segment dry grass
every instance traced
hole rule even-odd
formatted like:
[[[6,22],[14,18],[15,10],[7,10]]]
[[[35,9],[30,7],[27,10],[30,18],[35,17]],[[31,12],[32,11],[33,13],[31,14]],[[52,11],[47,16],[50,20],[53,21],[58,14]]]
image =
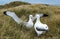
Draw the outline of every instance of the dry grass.
[[[36,4],[38,5],[23,5],[12,8],[5,9],[1,9],[0,12],[0,39],[60,39],[60,7],[56,6],[50,6],[44,5],[40,4],[42,5]],[[50,16],[41,18],[41,20],[42,22],[47,24],[49,27],[49,31],[45,34],[40,37],[37,37],[36,32],[35,34],[34,28],[29,31],[27,31],[25,27],[21,28],[21,25],[19,25],[10,17],[4,15],[3,12],[7,10],[12,11],[16,12],[16,13],[19,17],[25,21],[29,20],[28,19],[28,17],[27,19],[28,15],[33,14],[33,15],[37,13],[45,13],[49,15]]]

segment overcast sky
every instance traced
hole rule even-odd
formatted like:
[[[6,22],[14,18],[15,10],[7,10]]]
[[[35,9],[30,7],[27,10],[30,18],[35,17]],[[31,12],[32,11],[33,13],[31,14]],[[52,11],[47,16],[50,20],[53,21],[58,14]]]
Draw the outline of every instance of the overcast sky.
[[[34,4],[40,4],[38,3],[45,4],[55,4],[53,5],[57,4],[60,5],[60,0],[0,0],[0,5],[2,5],[3,3],[3,5],[7,3],[15,1],[19,1],[28,2]]]

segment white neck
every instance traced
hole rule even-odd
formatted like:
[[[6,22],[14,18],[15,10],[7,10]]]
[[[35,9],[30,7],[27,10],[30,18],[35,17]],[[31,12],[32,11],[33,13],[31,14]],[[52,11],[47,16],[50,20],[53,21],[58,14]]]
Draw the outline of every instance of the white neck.
[[[30,17],[29,19],[30,23],[32,20]]]
[[[36,23],[37,22],[41,23],[40,18],[42,17],[37,17]]]

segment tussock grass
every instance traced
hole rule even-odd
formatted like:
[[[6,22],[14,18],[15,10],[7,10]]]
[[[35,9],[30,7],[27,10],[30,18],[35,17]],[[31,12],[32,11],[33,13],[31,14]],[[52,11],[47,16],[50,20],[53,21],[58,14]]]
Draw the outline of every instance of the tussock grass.
[[[60,7],[56,6],[50,6],[44,5],[40,4],[42,5],[38,4],[36,5],[23,5],[11,8],[5,9],[1,9],[0,14],[0,38],[2,39],[6,38],[4,39],[59,39],[60,37],[60,12],[59,14],[60,10]],[[35,30],[34,32],[34,28],[33,28],[29,31],[24,27],[21,28],[22,25],[18,25],[11,17],[7,16],[6,16],[2,13],[7,10],[12,11],[14,11],[18,16],[19,17],[23,20],[26,21],[28,20],[28,17],[30,14],[35,15],[37,13],[44,13],[50,15],[47,17],[42,17],[41,20],[42,23],[46,23],[49,27],[49,31],[45,34],[41,35],[43,36],[37,37]]]
[[[0,5],[0,9],[12,8],[17,6],[24,5],[32,5],[30,3],[18,1],[13,1],[15,2],[11,2],[9,3],[4,5]]]

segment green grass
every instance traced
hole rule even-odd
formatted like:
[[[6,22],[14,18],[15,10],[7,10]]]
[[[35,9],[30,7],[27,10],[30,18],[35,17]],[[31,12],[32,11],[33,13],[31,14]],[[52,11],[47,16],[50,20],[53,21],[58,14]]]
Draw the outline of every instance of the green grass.
[[[5,39],[3,38],[8,39],[60,39],[60,7],[58,6],[50,6],[39,4],[35,4],[37,5],[23,5],[11,8],[5,9],[1,9],[0,14],[0,39]],[[12,11],[13,11],[22,19],[25,21],[29,20],[28,19],[28,17],[30,14],[35,15],[37,13],[44,13],[49,15],[50,16],[41,18],[41,22],[44,23],[46,23],[48,25],[49,29],[49,31],[45,34],[41,35],[41,37],[37,37],[36,33],[33,27],[30,31],[26,31],[28,30],[24,27],[21,28],[22,25],[18,25],[11,17],[7,16],[6,16],[2,13],[7,10]]]

